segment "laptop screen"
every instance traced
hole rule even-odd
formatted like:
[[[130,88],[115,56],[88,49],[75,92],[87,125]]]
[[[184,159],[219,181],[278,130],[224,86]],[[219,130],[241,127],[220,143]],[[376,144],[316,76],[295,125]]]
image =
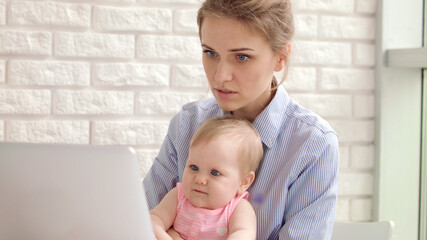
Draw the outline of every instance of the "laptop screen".
[[[121,146],[60,145],[54,144],[0,143],[0,239],[42,239],[46,240],[55,239],[101,239],[105,240],[142,239],[154,239],[147,206],[136,157],[133,148]]]

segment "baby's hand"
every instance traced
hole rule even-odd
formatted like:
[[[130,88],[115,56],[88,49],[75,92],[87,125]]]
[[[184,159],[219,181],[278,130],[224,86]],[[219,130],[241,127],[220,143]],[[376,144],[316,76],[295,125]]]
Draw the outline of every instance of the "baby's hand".
[[[173,240],[170,236],[165,233],[165,234],[160,236],[156,235],[155,238],[155,240]]]
[[[162,228],[154,226],[154,230],[155,240],[174,240],[168,235],[169,234],[162,229]]]
[[[167,232],[172,239],[175,240],[183,240],[183,239],[178,232],[177,232],[172,228],[170,228]]]

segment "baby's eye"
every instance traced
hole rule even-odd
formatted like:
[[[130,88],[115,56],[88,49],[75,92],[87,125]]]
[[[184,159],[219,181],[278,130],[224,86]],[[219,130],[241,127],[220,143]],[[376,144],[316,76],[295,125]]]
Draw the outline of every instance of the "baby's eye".
[[[214,176],[219,176],[220,174],[220,172],[216,170],[211,170],[211,174]]]
[[[237,55],[237,60],[241,61],[242,62],[246,61],[246,60],[250,58],[246,55]]]
[[[199,170],[198,166],[194,165],[190,165],[190,168],[194,171],[198,171]]]
[[[217,56],[218,55],[214,52],[209,50],[204,50],[203,52],[207,54],[210,58],[213,58]]]

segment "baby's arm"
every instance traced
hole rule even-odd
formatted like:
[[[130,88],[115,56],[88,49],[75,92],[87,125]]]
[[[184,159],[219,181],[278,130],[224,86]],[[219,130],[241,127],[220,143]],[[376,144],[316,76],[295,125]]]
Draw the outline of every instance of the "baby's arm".
[[[172,226],[167,232],[168,235],[174,240],[184,240],[181,236],[177,231],[176,232]]]
[[[169,191],[158,205],[150,211],[151,220],[153,229],[156,239],[172,239],[166,232],[173,224],[176,217],[177,197],[177,188],[175,188]]]
[[[229,222],[229,240],[234,239],[240,239],[251,240],[256,238],[256,217],[255,212],[251,204],[245,199],[241,199],[235,208]]]

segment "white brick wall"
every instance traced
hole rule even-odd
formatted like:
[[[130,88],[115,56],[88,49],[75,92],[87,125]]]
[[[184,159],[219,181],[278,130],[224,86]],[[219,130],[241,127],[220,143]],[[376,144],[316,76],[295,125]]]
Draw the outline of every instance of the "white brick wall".
[[[10,85],[33,86],[37,85],[42,86],[90,86],[90,63],[86,62],[69,62],[61,61],[19,60],[9,60],[9,75],[8,80]]]
[[[12,120],[6,122],[6,132],[7,136],[6,141],[17,142],[58,143],[87,144],[89,144],[89,121],[75,120],[64,121],[60,120],[33,120],[23,121],[18,119]]]
[[[0,84],[4,83],[6,78],[5,76],[6,70],[6,62],[4,60],[0,60]]]
[[[0,141],[4,141],[4,121],[0,121]]]
[[[143,177],[146,173],[162,142],[171,118],[185,102],[199,99],[209,94],[201,62],[201,52],[195,19],[197,9],[202,0],[105,0],[81,1],[57,0],[53,1],[23,0],[0,0],[0,141],[88,144],[118,144],[135,146]],[[298,102],[316,112],[328,120],[340,136],[340,191],[336,220],[364,221],[372,219],[373,170],[374,166],[374,104],[375,16],[376,0],[294,0],[295,18],[297,30],[292,50],[291,67],[284,85]]]

